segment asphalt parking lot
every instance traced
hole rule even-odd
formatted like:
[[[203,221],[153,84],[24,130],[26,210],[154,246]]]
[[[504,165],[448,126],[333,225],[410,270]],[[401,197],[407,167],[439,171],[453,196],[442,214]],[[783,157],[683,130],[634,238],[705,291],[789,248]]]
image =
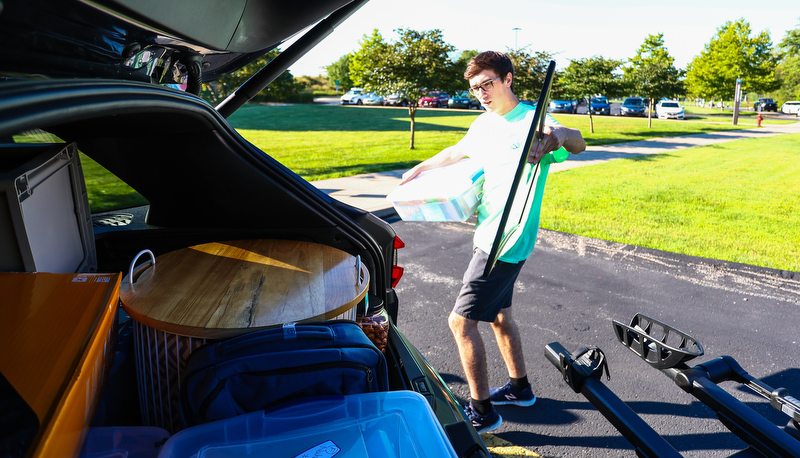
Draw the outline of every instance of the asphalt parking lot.
[[[714,412],[619,343],[612,328],[612,319],[627,324],[639,312],[689,333],[701,342],[706,354],[688,364],[707,362],[726,354],[733,357],[746,371],[774,387],[785,387],[792,393],[800,393],[800,342],[796,331],[800,325],[800,274],[675,254],[544,230],[535,251],[522,270],[515,289],[514,313],[523,338],[528,375],[539,400],[530,409],[504,405],[497,409],[505,420],[500,429],[483,437],[488,444],[498,438],[521,449],[497,449],[497,456],[528,456],[518,450],[547,457],[636,457],[633,447],[588,400],[565,385],[559,371],[543,357],[545,344],[558,342],[571,351],[590,345],[601,347],[608,359],[611,379],[601,381],[684,457],[726,457],[746,446],[714,417]],[[397,289],[401,307],[399,327],[438,371],[460,401],[468,402],[469,393],[447,320],[470,254],[473,221],[440,223],[394,221],[393,226],[406,245],[398,259],[406,272]],[[789,418],[771,407],[768,402],[732,381],[721,386],[775,425],[784,426]],[[480,327],[487,351],[491,385],[499,386],[507,382],[505,368],[488,324]]]

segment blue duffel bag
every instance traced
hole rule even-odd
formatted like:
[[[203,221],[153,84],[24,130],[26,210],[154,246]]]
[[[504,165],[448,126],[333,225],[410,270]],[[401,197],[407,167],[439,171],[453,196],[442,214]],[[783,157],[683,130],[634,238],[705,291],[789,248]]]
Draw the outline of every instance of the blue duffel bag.
[[[388,373],[384,356],[354,321],[338,320],[315,324],[288,324],[280,328],[257,331],[200,347],[189,356],[181,390],[181,410],[187,427],[268,408],[286,401],[320,395],[344,395],[388,390]]]

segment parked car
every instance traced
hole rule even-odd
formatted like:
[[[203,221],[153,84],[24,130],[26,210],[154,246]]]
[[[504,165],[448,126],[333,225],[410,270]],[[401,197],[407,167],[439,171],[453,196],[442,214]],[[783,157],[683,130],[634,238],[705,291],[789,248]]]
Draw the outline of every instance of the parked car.
[[[418,102],[418,107],[439,108],[443,107],[447,109],[447,102],[450,96],[443,92],[439,91],[429,91],[428,94],[421,97]]]
[[[555,113],[577,113],[577,103],[573,101],[552,100],[549,105],[549,111]]]
[[[355,94],[350,97],[347,104],[360,106],[363,105],[375,105],[382,104],[382,97],[375,95],[377,94],[362,91],[359,93]]]
[[[480,108],[481,106],[480,102],[476,98],[472,97],[469,93],[465,92],[454,95],[449,98],[447,104],[448,108],[458,108],[465,109]]]
[[[364,92],[363,88],[351,88],[348,92],[341,96],[340,101],[341,104],[356,104],[361,97]]]
[[[771,111],[776,112],[778,111],[777,104],[772,98],[759,98],[759,100],[754,104],[757,111]]]
[[[646,112],[645,105],[643,99],[636,97],[629,97],[624,100],[621,106],[620,111],[620,116],[645,116]]]
[[[781,112],[785,114],[798,114],[800,111],[800,101],[787,101],[782,104],[781,108]]]
[[[389,223],[368,212],[337,201],[243,138],[226,119],[267,85],[268,78],[251,78],[216,108],[200,97],[202,86],[243,67],[302,31],[311,39],[324,36],[363,5],[362,1],[322,0],[304,3],[302,8],[276,8],[274,0],[251,0],[219,6],[185,0],[138,2],[63,0],[3,0],[0,18],[0,49],[12,54],[0,61],[0,190],[4,195],[0,213],[0,340],[8,357],[0,358],[0,396],[3,412],[2,456],[78,456],[85,440],[104,427],[114,435],[103,450],[101,442],[92,444],[91,456],[127,455],[124,444],[151,443],[146,455],[154,456],[164,438],[195,429],[172,426],[181,420],[177,399],[186,392],[180,383],[165,385],[157,400],[141,394],[137,385],[183,372],[183,360],[205,340],[179,337],[198,328],[158,329],[162,320],[126,314],[119,306],[120,289],[147,298],[144,281],[167,273],[174,254],[190,252],[201,272],[209,262],[240,259],[242,268],[230,272],[244,289],[231,288],[224,297],[225,310],[206,321],[213,331],[227,321],[228,306],[253,310],[275,292],[288,298],[285,311],[296,312],[327,293],[330,280],[336,293],[364,288],[365,298],[312,318],[322,320],[349,311],[372,309],[383,318],[371,333],[386,347],[384,352],[390,392],[413,394],[436,421],[424,434],[454,449],[454,456],[489,457],[488,451],[439,374],[397,328],[403,313],[395,289],[403,274],[397,252],[404,245]],[[292,251],[297,258],[312,259],[332,249],[341,254],[352,284],[325,277],[325,286],[305,289],[299,283],[307,273],[280,252],[254,249],[239,241],[277,241],[293,246],[313,243],[319,250]],[[170,296],[189,301],[205,301],[205,288],[221,280],[219,272],[194,275],[198,289],[172,288]],[[266,74],[280,75],[309,49],[291,46],[265,66]],[[314,392],[292,399],[293,407],[304,404],[318,431],[325,431],[329,413],[314,413]],[[279,428],[257,429],[274,438],[302,445],[291,431],[295,426],[282,422]],[[277,327],[291,359],[296,317]],[[76,285],[101,291],[98,295],[75,294],[48,296],[49,287],[71,288]],[[375,436],[414,438],[400,430],[368,426]],[[143,425],[158,426],[158,437],[140,436]],[[219,443],[200,434],[194,450]],[[239,325],[255,330],[265,330],[247,315]],[[150,345],[163,345],[169,335],[175,345],[149,354]],[[276,275],[265,278],[257,273],[268,265]],[[188,306],[182,315],[197,318],[197,308]],[[269,420],[271,412],[259,406],[256,415]],[[95,199],[102,196],[110,206],[100,210]],[[282,370],[274,370],[263,377],[282,377]],[[153,409],[169,414],[153,419]],[[221,331],[211,342],[228,338]],[[301,135],[317,135],[312,128]]]
[[[381,96],[373,92],[365,94],[358,99],[357,104],[372,105],[370,106],[383,105],[384,103],[384,98]]]
[[[607,98],[602,96],[600,97],[592,97],[590,101],[590,109],[592,114],[610,115],[610,104]]]
[[[409,103],[407,99],[404,94],[399,93],[395,93],[389,95],[384,98],[384,105],[391,106],[401,106],[406,107]]]
[[[659,119],[684,119],[685,114],[684,109],[680,103],[676,101],[662,100],[656,105],[656,114]]]

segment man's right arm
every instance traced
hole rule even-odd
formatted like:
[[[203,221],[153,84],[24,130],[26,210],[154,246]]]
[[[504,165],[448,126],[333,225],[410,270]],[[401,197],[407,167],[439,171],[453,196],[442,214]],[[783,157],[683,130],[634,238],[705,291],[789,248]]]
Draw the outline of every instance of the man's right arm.
[[[401,185],[409,181],[418,176],[421,172],[453,164],[466,157],[466,154],[462,152],[458,145],[454,145],[443,150],[434,156],[426,160],[404,173],[402,177]]]

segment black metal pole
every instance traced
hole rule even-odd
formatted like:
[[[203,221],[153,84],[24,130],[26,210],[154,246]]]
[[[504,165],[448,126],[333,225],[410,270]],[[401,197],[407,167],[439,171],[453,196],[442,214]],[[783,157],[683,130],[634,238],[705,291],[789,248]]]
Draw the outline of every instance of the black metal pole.
[[[753,448],[766,456],[783,457],[800,457],[800,441],[769,421],[749,407],[718,386],[717,383],[727,380],[735,380],[734,372],[727,358],[722,357],[691,368],[681,367],[661,370],[680,387],[712,409],[723,424],[730,430]]]

